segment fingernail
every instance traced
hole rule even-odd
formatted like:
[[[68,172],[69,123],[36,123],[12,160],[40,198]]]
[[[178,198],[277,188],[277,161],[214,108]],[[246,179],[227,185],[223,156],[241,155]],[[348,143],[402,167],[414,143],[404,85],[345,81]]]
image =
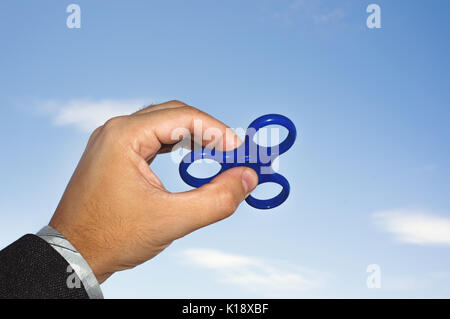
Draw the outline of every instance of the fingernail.
[[[257,187],[258,179],[257,174],[253,170],[248,168],[242,173],[242,181],[244,189],[246,194],[248,194],[255,189],[256,185]]]

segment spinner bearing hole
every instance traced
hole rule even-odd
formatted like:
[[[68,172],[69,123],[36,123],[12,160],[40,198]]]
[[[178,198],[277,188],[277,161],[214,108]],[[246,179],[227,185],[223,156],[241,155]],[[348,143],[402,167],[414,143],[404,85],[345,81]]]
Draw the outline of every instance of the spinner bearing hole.
[[[215,175],[220,171],[221,167],[221,165],[217,162],[211,159],[199,159],[195,161],[188,167],[187,172],[194,177],[199,178],[208,178]]]
[[[253,138],[253,142],[261,146],[268,147],[272,147],[278,145],[284,141],[287,137],[289,132],[285,127],[278,125],[269,125],[259,129],[256,133]]]
[[[258,185],[256,188],[251,194],[251,196],[257,199],[261,200],[265,200],[273,198],[280,194],[282,190],[282,186],[276,183],[270,182],[269,182]]]

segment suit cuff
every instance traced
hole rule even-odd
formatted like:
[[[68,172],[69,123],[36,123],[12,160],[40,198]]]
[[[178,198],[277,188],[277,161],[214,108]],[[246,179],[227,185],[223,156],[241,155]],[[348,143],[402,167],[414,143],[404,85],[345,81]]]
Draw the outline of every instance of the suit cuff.
[[[103,295],[98,282],[92,270],[86,261],[71,243],[61,234],[56,230],[50,226],[44,226],[36,235],[48,243],[67,261],[82,283],[90,299],[103,299]]]

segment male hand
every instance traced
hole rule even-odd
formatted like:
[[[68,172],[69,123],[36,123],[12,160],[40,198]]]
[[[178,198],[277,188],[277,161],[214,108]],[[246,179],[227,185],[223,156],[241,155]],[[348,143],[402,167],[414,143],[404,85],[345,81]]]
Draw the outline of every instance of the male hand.
[[[173,241],[186,235],[195,230],[230,216],[257,185],[257,175],[251,168],[239,167],[228,170],[218,176],[211,182],[197,189],[181,193],[172,193],[166,190],[149,165],[156,155],[167,151],[169,146],[179,141],[184,136],[178,136],[173,140],[173,130],[183,128],[189,130],[193,135],[193,121],[202,121],[202,129],[215,128],[222,132],[222,138],[216,141],[218,149],[229,150],[238,146],[240,142],[236,135],[225,134],[227,126],[209,115],[179,101],[173,101],[162,104],[150,106],[131,115],[112,118],[93,132],[77,167],[50,222],[50,226],[62,233],[83,256],[89,264],[100,283],[104,281],[115,272],[135,267],[157,255]],[[212,140],[202,140],[204,146],[210,144]]]

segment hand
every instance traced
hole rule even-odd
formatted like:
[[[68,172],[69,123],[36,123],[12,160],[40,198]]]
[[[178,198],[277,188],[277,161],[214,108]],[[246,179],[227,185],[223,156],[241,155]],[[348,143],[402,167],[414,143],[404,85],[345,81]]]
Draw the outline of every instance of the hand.
[[[173,101],[151,106],[131,115],[112,118],[93,132],[77,167],[49,224],[63,234],[86,259],[100,283],[115,272],[135,267],[157,255],[173,241],[186,235],[195,230],[230,216],[257,185],[257,175],[251,168],[239,167],[228,170],[218,176],[211,182],[197,189],[181,193],[169,193],[149,166],[156,154],[168,151],[168,146],[179,141],[183,136],[173,140],[172,133],[175,128],[186,128],[193,134],[194,119],[202,121],[203,131],[209,128],[218,128],[223,134],[222,139],[215,141],[218,147],[228,151],[238,146],[240,142],[236,135],[224,134],[227,126],[205,113],[178,101]],[[212,140],[202,140],[204,146],[210,144]]]

